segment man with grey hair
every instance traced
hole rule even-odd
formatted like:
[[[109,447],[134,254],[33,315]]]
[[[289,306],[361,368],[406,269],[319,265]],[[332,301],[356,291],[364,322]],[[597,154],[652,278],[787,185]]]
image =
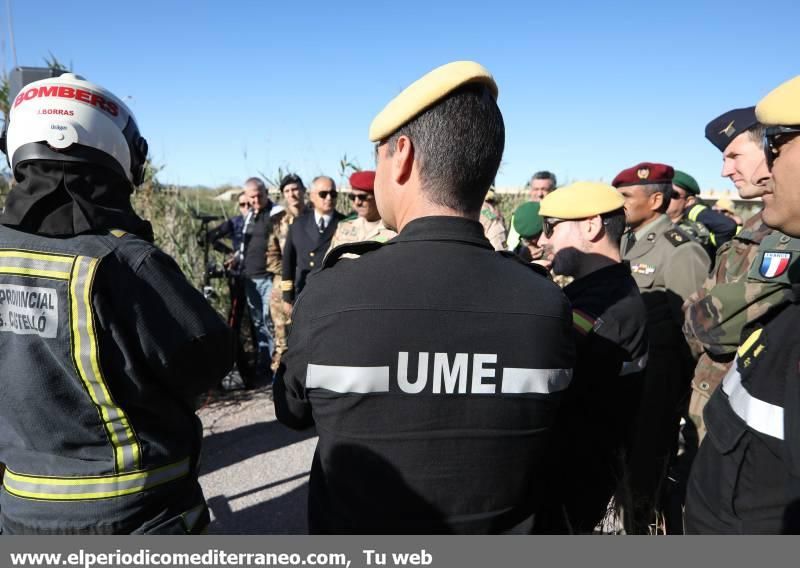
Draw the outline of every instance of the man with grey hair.
[[[265,184],[260,178],[252,177],[244,183],[244,196],[249,205],[249,211],[245,218],[242,233],[242,244],[239,252],[243,285],[252,323],[255,330],[258,349],[256,372],[257,380],[268,380],[271,375],[270,366],[274,344],[269,307],[269,302],[272,286],[272,275],[267,271],[266,255],[268,238],[272,231],[271,210],[272,204],[268,197]]]
[[[555,174],[547,170],[540,170],[533,174],[528,184],[529,198],[529,202],[540,202],[549,194],[557,188],[557,179]],[[520,236],[514,228],[514,219],[513,215],[509,224],[509,232],[507,240],[508,250],[512,251],[516,250],[520,242]]]
[[[540,202],[550,193],[556,189],[557,185],[557,180],[555,174],[546,170],[542,170],[534,173],[529,183],[529,187],[530,195],[529,200],[535,202]]]

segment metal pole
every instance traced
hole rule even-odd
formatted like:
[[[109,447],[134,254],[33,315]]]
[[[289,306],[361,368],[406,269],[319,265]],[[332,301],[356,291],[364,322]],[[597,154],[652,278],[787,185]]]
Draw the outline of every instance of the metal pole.
[[[18,67],[17,55],[16,50],[14,37],[12,15],[11,4],[11,0],[6,0],[9,34],[10,44],[13,58],[14,68]]]

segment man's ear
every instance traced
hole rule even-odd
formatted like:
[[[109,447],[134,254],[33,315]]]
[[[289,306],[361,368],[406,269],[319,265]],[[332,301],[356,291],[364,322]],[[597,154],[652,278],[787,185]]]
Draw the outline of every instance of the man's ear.
[[[665,201],[665,197],[663,193],[659,191],[654,191],[649,197],[650,210],[655,211],[659,211],[662,207]]]
[[[391,159],[391,174],[393,179],[398,185],[402,185],[406,183],[412,172],[415,152],[412,141],[409,137],[403,135],[398,137]]]
[[[601,215],[597,215],[585,220],[583,228],[587,239],[592,242],[599,240],[603,233],[603,221]]]

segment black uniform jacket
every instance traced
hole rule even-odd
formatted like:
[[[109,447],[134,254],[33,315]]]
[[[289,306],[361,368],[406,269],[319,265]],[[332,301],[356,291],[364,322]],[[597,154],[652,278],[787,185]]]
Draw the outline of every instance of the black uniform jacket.
[[[537,531],[590,533],[604,515],[609,501],[623,473],[622,463],[633,436],[632,430],[638,409],[648,354],[646,328],[647,316],[645,307],[627,261],[603,268],[577,280],[563,288],[573,307],[573,323],[577,349],[577,361],[571,386],[566,392],[559,413],[554,440],[556,466],[552,470],[552,491],[548,492],[546,506],[537,520]]]
[[[536,270],[508,254],[493,251],[478,222],[454,217],[426,217],[412,221],[389,243],[359,243],[335,248],[326,261],[326,268],[312,278],[296,305],[285,365],[275,384],[275,406],[279,421],[298,429],[316,424],[319,437],[311,471],[309,505],[310,528],[314,532],[397,533],[461,532],[480,533],[530,529],[542,490],[542,475],[549,464],[546,455],[550,433],[561,394],[571,380],[574,355],[570,307],[559,289]],[[355,260],[335,260],[343,252],[362,252],[374,249]]]
[[[800,341],[797,336],[800,319],[800,285],[794,283],[792,300],[774,308],[761,319],[745,328],[734,364],[705,407],[704,416],[708,431],[693,465],[688,484],[686,518],[687,531],[691,533],[735,533],[742,534],[765,533],[800,533]]]
[[[293,302],[297,294],[302,291],[309,273],[320,269],[339,221],[345,216],[334,210],[331,220],[321,234],[315,220],[314,210],[310,209],[296,219],[290,226],[282,258],[282,282],[283,300]]]

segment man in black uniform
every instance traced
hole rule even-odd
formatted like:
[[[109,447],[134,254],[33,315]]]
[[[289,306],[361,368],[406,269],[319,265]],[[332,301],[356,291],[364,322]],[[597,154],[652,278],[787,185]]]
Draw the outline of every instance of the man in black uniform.
[[[488,71],[476,63],[463,61],[437,68],[398,95],[371,123],[370,138],[377,143],[376,198],[383,220],[401,233],[387,243],[354,243],[335,248],[327,257],[324,269],[310,280],[296,307],[283,376],[276,381],[275,404],[279,421],[299,429],[316,424],[320,436],[310,475],[309,515],[311,532],[429,533],[434,532],[483,533],[531,530],[548,462],[547,447],[561,392],[570,382],[574,360],[570,307],[559,289],[534,268],[505,253],[494,252],[478,220],[482,203],[499,165],[504,144],[504,125],[496,102],[497,86]],[[356,260],[342,258],[345,253],[362,253]]]
[[[620,242],[626,223],[622,197],[613,187],[600,183],[578,182],[547,195],[541,202],[544,231],[538,242],[541,247],[549,245],[553,252],[552,269],[556,274],[576,278],[563,289],[571,303],[577,358],[572,384],[564,396],[553,441],[556,465],[549,470],[551,477],[544,507],[537,518],[537,531],[554,533],[591,533],[606,514],[609,501],[623,476],[625,456],[630,445],[647,359],[646,310],[628,263],[621,261]]]
[[[291,314],[292,306],[297,295],[302,291],[309,274],[320,269],[339,222],[345,216],[335,210],[337,193],[334,181],[329,176],[319,176],[312,180],[309,196],[311,207],[291,224],[286,240],[282,260],[282,287],[284,307],[287,314]]]
[[[232,362],[230,334],[225,324],[185,278],[173,260],[154,246],[151,225],[134,214],[128,197],[141,180],[147,147],[129,110],[115,95],[74,75],[68,74],[26,85],[13,104],[3,147],[18,183],[9,194],[0,223],[0,374],[4,382],[0,406],[0,460],[7,465],[0,501],[4,534],[81,534],[140,533],[181,534],[202,532],[209,519],[197,473],[202,427],[194,412],[194,397],[221,381]]]
[[[732,366],[704,409],[707,435],[700,447],[690,475],[687,494],[686,525],[689,533],[800,533],[800,341],[797,336],[800,317],[800,265],[794,252],[774,250],[762,252],[759,274],[774,279],[787,279],[793,290],[792,295],[746,326]],[[756,107],[757,119],[766,126],[764,165],[756,171],[754,178],[765,184],[763,222],[789,236],[800,237],[800,76],[774,89]]]

